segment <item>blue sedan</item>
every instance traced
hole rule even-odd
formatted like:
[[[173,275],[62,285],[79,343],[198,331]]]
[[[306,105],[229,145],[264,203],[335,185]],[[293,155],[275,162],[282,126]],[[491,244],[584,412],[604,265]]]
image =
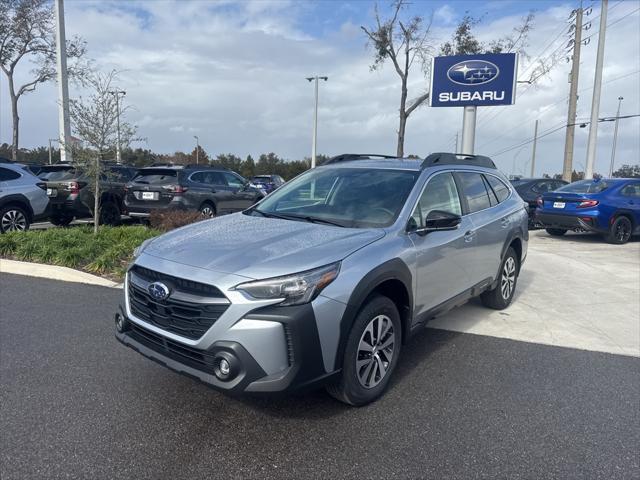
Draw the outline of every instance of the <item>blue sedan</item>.
[[[550,235],[561,236],[568,231],[588,231],[602,234],[608,242],[616,244],[626,243],[632,235],[640,234],[640,179],[596,179],[575,182],[538,197],[538,207],[536,211],[536,221],[544,227]]]

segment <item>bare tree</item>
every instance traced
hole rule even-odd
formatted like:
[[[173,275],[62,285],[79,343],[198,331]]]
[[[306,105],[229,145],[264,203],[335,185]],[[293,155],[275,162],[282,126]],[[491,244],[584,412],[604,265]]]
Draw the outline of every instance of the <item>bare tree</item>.
[[[56,52],[53,3],[48,0],[0,0],[0,67],[7,77],[12,111],[13,126],[12,149],[13,161],[17,160],[19,144],[19,125],[18,102],[22,95],[34,91],[38,84],[53,80],[56,75]],[[88,72],[88,64],[82,60],[86,50],[86,43],[77,37],[67,42],[67,56],[71,61],[68,68],[68,73],[71,78],[80,78]],[[29,59],[33,67],[31,71],[31,79],[22,85],[15,85],[14,77],[18,64],[24,59]]]
[[[108,178],[109,174],[104,162],[107,157],[114,157],[117,146],[118,107],[116,103],[116,96],[111,93],[120,89],[116,85],[117,73],[115,70],[108,73],[93,73],[87,77],[86,84],[90,89],[90,96],[86,98],[81,97],[70,101],[70,115],[73,129],[75,134],[84,144],[81,148],[72,145],[74,152],[73,158],[75,166],[89,181],[94,199],[94,205],[88,205],[92,212],[94,221],[94,232],[97,233],[100,221],[101,203],[100,180]],[[137,128],[122,119],[130,107],[123,105],[120,99],[120,144],[122,149],[128,148],[132,142],[143,140],[136,136]]]
[[[396,0],[392,5],[392,16],[388,19],[382,19],[376,3],[375,10],[375,16],[376,24],[373,28],[361,27],[368,38],[368,45],[374,49],[375,53],[374,61],[370,68],[374,70],[380,69],[386,60],[390,60],[393,64],[395,70],[400,78],[401,88],[397,145],[397,156],[401,158],[404,154],[404,145],[407,120],[413,111],[429,98],[429,92],[424,92],[408,101],[408,83],[410,72],[416,61],[421,67],[423,75],[427,77],[432,51],[432,47],[429,42],[429,33],[431,25],[431,18],[425,20],[423,16],[418,15],[402,18],[402,11],[407,4],[406,0]]]

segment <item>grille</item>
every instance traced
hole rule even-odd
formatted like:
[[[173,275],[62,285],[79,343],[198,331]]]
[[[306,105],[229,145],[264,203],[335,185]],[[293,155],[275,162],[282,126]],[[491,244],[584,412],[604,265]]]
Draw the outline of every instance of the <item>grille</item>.
[[[186,346],[165,338],[137,325],[130,323],[130,328],[127,333],[133,339],[147,347],[165,356],[196,369],[209,373],[213,373],[214,355],[207,351],[201,350]]]
[[[128,284],[129,306],[133,315],[159,328],[190,339],[199,339],[228,308],[229,303],[217,304],[205,303],[211,299],[226,299],[219,290],[215,287],[174,277],[140,267],[133,267]],[[165,283],[171,288],[172,292],[168,299],[161,301],[153,299],[145,288],[141,286],[135,276],[146,282],[161,281]],[[189,300],[179,299],[181,293],[188,295]]]

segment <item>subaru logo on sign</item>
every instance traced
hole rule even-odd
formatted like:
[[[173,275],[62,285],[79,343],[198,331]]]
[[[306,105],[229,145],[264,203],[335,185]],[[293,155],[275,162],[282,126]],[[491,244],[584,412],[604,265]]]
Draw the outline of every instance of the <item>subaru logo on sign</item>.
[[[447,72],[447,77],[454,83],[462,85],[481,85],[489,83],[498,77],[499,73],[499,68],[493,63],[483,60],[469,60],[457,63],[449,68]]]
[[[165,300],[170,295],[170,289],[164,284],[160,282],[154,282],[149,285],[147,289],[152,298],[159,301]]]

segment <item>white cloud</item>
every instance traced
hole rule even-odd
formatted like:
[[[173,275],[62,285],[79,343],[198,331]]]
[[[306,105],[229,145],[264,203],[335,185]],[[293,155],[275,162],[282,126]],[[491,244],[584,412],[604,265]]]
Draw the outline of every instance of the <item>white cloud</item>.
[[[248,3],[222,2],[67,2],[67,35],[80,34],[87,40],[91,56],[105,69],[121,69],[120,86],[127,91],[127,100],[137,108],[127,114],[154,151],[163,152],[193,149],[193,132],[197,132],[202,146],[211,154],[231,152],[244,156],[272,151],[291,159],[310,155],[313,88],[303,77],[316,74],[329,75],[329,81],[320,85],[319,152],[330,154],[359,151],[395,152],[399,82],[391,65],[370,73],[371,54],[355,20],[337,23],[320,36],[299,18],[313,6],[300,2],[257,1]],[[540,132],[566,121],[567,76],[570,64],[562,63],[535,87],[519,86],[516,106],[481,108],[476,141],[480,153],[495,153],[532,138],[535,119],[540,118]],[[424,155],[431,151],[453,150],[455,133],[461,128],[461,110],[423,107],[415,111],[409,121],[405,152]],[[57,103],[55,85],[45,85],[21,100],[21,144],[28,147],[46,144],[57,132]],[[608,29],[604,76],[605,82],[640,69],[640,29],[637,12]],[[602,116],[615,114],[618,95],[624,96],[623,113],[640,113],[638,74],[604,84],[601,107]],[[538,14],[528,50],[534,58],[566,24],[570,4],[561,4]],[[561,171],[564,142],[562,130],[538,141],[538,173]],[[583,50],[578,117],[589,116],[597,34]],[[638,162],[640,120],[632,119],[620,122],[617,164]],[[486,40],[509,33],[520,17],[502,17],[495,13],[476,28],[479,36]],[[503,170],[524,172],[531,149],[530,144],[495,158]],[[432,31],[437,44],[450,37],[455,11],[445,5],[436,12],[437,21]],[[11,127],[5,78],[0,83],[0,141],[10,142]],[[613,124],[604,122],[599,128],[600,145],[597,169],[602,171],[609,157]],[[576,165],[584,161],[587,129],[578,129],[576,137]],[[610,23],[632,11],[636,4],[624,2],[610,11]],[[415,96],[428,86],[417,70],[411,77],[410,94]],[[561,35],[546,53],[569,41]],[[586,34],[597,31],[596,24]],[[72,86],[72,96],[79,91]]]

